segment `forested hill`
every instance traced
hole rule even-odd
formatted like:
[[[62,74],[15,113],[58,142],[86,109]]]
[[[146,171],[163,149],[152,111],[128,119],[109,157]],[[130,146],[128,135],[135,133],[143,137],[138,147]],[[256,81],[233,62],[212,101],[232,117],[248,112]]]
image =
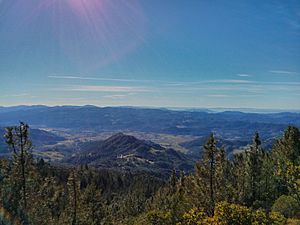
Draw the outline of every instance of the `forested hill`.
[[[172,169],[187,171],[192,171],[195,161],[194,161],[186,155],[172,149],[168,149],[150,141],[140,140],[130,135],[126,135],[122,133],[118,133],[105,140],[101,141],[87,142],[82,144],[80,152],[65,160],[65,162],[77,165],[87,164],[95,167],[117,169],[132,171],[146,171],[149,173],[154,173],[161,176],[165,175],[169,175]]]
[[[75,167],[52,165],[41,159],[32,158],[31,151],[29,127],[21,122],[20,126],[8,128],[5,136],[8,147],[13,150],[11,160],[0,159],[0,224],[13,224],[18,223],[24,225],[61,225],[65,224],[84,225],[121,225],[221,225],[273,225],[300,224],[300,132],[298,128],[291,126],[287,127],[282,136],[278,138],[270,151],[266,152],[262,147],[262,142],[258,133],[254,133],[252,143],[245,152],[235,154],[231,161],[226,155],[223,147],[218,147],[216,138],[212,133],[208,138],[203,146],[204,152],[195,165],[195,173],[187,174],[174,169],[167,180],[162,180],[154,177],[145,172],[123,172],[111,170],[96,169],[86,164]],[[104,157],[107,151],[114,151],[116,155],[127,155],[126,148],[117,148],[118,144],[122,145],[129,144],[129,154],[138,154],[140,149],[144,151],[165,152],[164,148],[151,142],[147,142],[120,133],[96,145],[104,152],[99,151],[93,147],[87,146],[86,151],[91,152],[92,160],[96,160],[97,156]]]

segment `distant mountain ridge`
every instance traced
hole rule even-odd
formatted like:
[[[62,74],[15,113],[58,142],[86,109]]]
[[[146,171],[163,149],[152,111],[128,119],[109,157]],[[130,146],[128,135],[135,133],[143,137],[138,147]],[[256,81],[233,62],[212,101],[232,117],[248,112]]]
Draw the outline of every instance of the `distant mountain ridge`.
[[[286,113],[300,113],[300,109],[291,109],[287,110],[281,109],[275,109],[253,108],[220,108],[222,107],[216,108],[210,108],[188,107],[154,107],[132,106],[116,106],[112,108],[122,108],[143,109],[151,109],[166,110],[179,111],[200,112],[215,113],[228,112],[232,112],[253,113],[261,114]],[[57,106],[37,105],[17,105],[15,106],[0,106],[0,113],[6,111],[28,110],[32,109],[45,108],[55,108],[59,107],[70,108],[84,108],[82,107],[89,108],[87,107],[94,108],[108,108],[109,106],[105,107],[101,107],[93,105],[86,105],[82,106],[70,105]]]
[[[230,155],[233,150],[243,147],[251,142],[252,137],[255,132],[259,132],[263,142],[269,149],[273,140],[282,135],[285,128],[290,124],[300,128],[300,113],[271,113],[267,114],[251,113],[246,113],[235,111],[216,112],[175,110],[133,107],[106,107],[102,108],[90,105],[84,106],[64,106],[50,107],[41,105],[39,106],[26,106],[8,107],[0,108],[0,127],[16,125],[21,121],[28,123],[32,129],[41,129],[46,128],[57,131],[52,134],[55,140],[61,135],[68,140],[57,144],[51,145],[47,144],[50,137],[42,134],[43,138],[32,138],[35,146],[44,146],[36,150],[39,151],[56,152],[62,154],[62,157],[68,157],[72,154],[81,151],[82,147],[77,144],[89,141],[89,133],[95,134],[123,132],[126,133],[142,133],[167,135],[171,135],[175,138],[180,135],[185,136],[190,136],[189,140],[198,139],[190,142],[182,140],[178,145],[172,145],[173,149],[178,150],[176,147],[183,147],[186,151],[195,156],[199,156],[201,149],[207,136],[212,132],[217,136],[221,143],[225,145]],[[159,143],[163,146],[170,146],[169,144],[165,145],[165,141],[161,138]],[[86,141],[80,141],[83,136]],[[83,144],[87,148],[89,144]],[[138,143],[135,139],[133,142]]]
[[[184,154],[176,151],[172,149],[168,149],[150,141],[140,140],[130,135],[126,135],[122,133],[118,133],[105,140],[85,143],[81,147],[81,151],[64,161],[68,163],[80,165],[88,164],[96,167],[120,169],[132,171],[137,170],[141,171],[142,170],[149,172],[165,173],[168,174],[174,167],[178,170],[192,171],[194,162]]]
[[[17,109],[10,111],[0,109],[0,126],[14,125],[20,121],[24,121],[37,128],[47,127],[54,128],[77,129],[90,129],[98,131],[137,131],[163,133],[178,134],[201,135],[205,135],[213,131],[239,135],[247,128],[245,135],[252,134],[256,131],[264,133],[274,132],[278,134],[288,125],[300,126],[300,113],[275,113],[269,114],[247,113],[237,112],[231,111],[216,113],[185,111],[178,111],[163,109],[155,109],[127,107],[109,107],[101,108],[93,106],[63,106],[59,107],[34,106]]]

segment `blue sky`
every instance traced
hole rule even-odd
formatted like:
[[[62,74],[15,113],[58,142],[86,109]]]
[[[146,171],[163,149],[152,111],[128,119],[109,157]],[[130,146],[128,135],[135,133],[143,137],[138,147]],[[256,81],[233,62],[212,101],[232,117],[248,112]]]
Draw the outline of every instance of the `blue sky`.
[[[79,105],[92,104],[102,106],[115,106],[119,105],[168,107],[233,107],[291,109],[300,109],[300,2],[296,0],[248,1],[233,0],[229,1],[191,0],[131,0],[0,0],[0,105],[38,104],[55,105]]]

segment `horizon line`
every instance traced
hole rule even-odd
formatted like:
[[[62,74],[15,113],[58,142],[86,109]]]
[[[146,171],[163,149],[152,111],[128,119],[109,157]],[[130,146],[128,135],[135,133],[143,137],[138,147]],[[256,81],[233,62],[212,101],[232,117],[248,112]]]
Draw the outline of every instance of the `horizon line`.
[[[156,109],[179,110],[215,110],[222,110],[229,111],[234,110],[242,112],[245,110],[255,111],[255,110],[259,111],[288,112],[299,112],[300,114],[300,109],[290,109],[270,108],[266,108],[244,107],[221,107],[223,106],[217,107],[211,107],[189,106],[153,106],[131,105],[104,105],[84,104],[80,105],[79,103],[78,105],[70,104],[71,105],[66,104],[58,105],[36,104],[30,105],[32,104],[22,104],[20,105],[0,105],[0,108],[6,108],[27,107],[45,107],[49,108],[62,107],[86,107],[107,108],[127,108]]]

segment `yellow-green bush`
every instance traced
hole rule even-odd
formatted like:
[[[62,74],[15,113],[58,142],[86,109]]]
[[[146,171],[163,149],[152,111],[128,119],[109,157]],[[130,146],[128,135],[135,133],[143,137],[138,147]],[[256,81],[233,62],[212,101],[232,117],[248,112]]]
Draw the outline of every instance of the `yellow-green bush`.
[[[180,225],[283,225],[285,222],[285,217],[278,213],[273,212],[269,214],[262,210],[253,211],[249,208],[240,205],[227,203],[228,202],[222,202],[217,205],[215,209],[215,213],[214,217],[208,217],[204,211],[200,209],[194,208],[188,212],[184,214],[183,219]]]
[[[193,208],[188,212],[183,215],[183,221],[185,221],[181,224],[188,225],[206,225],[207,223],[206,224],[207,217],[206,212],[205,214],[203,210],[197,208]]]
[[[300,208],[298,203],[295,198],[291,197],[293,196],[282,195],[282,196],[278,198],[275,202],[272,207],[272,212],[276,212],[280,213],[285,216],[285,217],[290,218],[294,217],[296,214],[300,212]]]
[[[280,225],[285,224],[286,220],[286,218],[281,214],[277,212],[271,212],[269,215],[269,224],[276,225]]]
[[[218,220],[221,224],[236,225],[246,225],[251,224],[252,217],[252,213],[250,209],[244,206],[241,206],[236,204],[232,204],[225,202],[221,202],[223,203],[218,204],[215,209],[215,218],[217,222]]]
[[[286,225],[300,225],[300,220],[296,219],[288,219]]]

